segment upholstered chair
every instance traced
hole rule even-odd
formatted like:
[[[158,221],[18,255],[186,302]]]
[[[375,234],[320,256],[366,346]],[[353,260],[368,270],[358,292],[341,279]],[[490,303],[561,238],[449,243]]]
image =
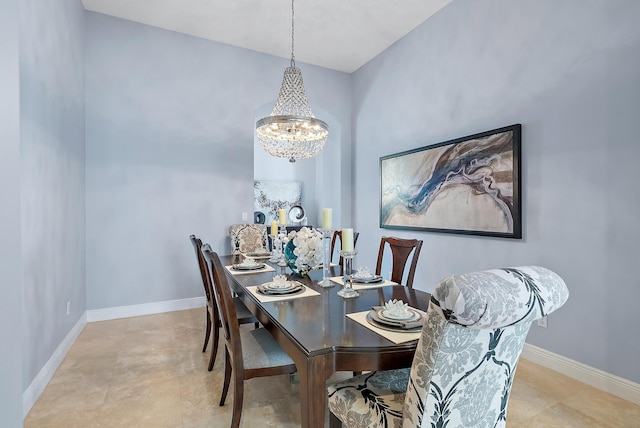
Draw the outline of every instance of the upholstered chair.
[[[231,241],[231,245],[233,254],[237,254],[250,252],[254,252],[262,248],[268,249],[267,232],[267,227],[263,224],[235,224],[230,226],[229,230]]]
[[[497,269],[451,276],[440,282],[432,295],[411,368],[367,373],[330,386],[328,390],[332,428],[343,424],[349,427],[505,427],[508,400],[518,360],[528,331],[533,321],[549,314],[563,305],[570,294],[564,282],[556,273],[544,268],[531,266],[525,267]]]

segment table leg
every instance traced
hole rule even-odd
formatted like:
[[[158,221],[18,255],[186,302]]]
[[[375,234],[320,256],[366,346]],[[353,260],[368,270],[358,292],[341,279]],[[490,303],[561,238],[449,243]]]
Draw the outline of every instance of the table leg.
[[[326,397],[327,397],[326,386],[326,380],[329,376],[324,356],[309,357],[306,365],[303,370],[299,370],[300,380],[301,423],[302,428],[323,428],[325,425]]]

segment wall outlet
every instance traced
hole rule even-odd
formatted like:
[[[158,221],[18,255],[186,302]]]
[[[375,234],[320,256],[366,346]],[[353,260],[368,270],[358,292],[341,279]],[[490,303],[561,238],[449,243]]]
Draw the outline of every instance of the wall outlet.
[[[66,306],[66,310],[67,316],[69,316],[71,311],[70,301],[68,301]]]
[[[548,319],[547,316],[545,316],[541,318],[537,321],[539,327],[547,328],[548,327],[547,323]]]
[[[244,222],[248,221],[248,213],[246,212],[242,212],[242,221]]]

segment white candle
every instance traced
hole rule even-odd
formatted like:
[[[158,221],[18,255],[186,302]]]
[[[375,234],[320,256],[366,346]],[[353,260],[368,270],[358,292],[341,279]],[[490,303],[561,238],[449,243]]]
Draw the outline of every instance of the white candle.
[[[271,235],[274,236],[278,235],[278,224],[274,219],[271,224]]]
[[[326,230],[332,229],[332,209],[330,208],[323,208],[322,213],[322,228]]]
[[[341,239],[342,251],[354,251],[354,247],[353,230],[352,228],[344,228],[346,229],[342,229],[341,236],[342,234]]]
[[[286,223],[286,210],[284,209],[279,209],[279,224],[281,225],[285,225]]]

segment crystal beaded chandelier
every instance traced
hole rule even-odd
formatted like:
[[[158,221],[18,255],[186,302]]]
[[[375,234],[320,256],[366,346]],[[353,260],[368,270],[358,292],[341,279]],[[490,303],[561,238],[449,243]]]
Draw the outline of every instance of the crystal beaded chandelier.
[[[287,158],[293,163],[298,159],[315,157],[322,149],[328,136],[328,125],[323,121],[315,118],[312,112],[307,99],[302,78],[301,70],[295,66],[294,45],[294,1],[292,0],[292,30],[291,59],[290,66],[285,69],[283,80],[279,95],[274,108],[270,115],[261,119],[256,122],[256,133],[259,141],[266,152],[273,156]]]

